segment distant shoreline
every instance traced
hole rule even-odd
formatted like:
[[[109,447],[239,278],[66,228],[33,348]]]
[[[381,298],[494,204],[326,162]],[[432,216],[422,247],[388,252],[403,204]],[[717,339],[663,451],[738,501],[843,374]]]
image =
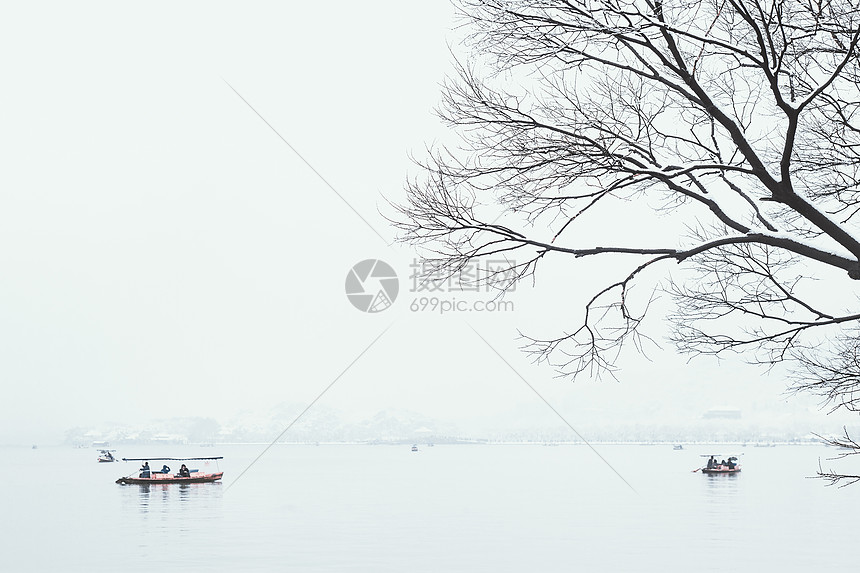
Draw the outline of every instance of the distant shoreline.
[[[736,440],[724,441],[658,441],[616,440],[574,441],[516,441],[477,439],[467,439],[428,441],[400,439],[389,441],[312,441],[280,442],[274,445],[281,446],[403,446],[416,444],[423,448],[439,446],[474,446],[478,445],[491,446],[584,446],[592,445],[609,446],[617,445],[626,446],[648,446],[652,447],[683,446],[684,449],[710,445],[729,445],[747,448],[761,448],[783,446],[827,445],[822,441],[809,439],[763,441],[740,441]],[[206,443],[131,441],[110,443],[111,448],[150,446],[211,448],[239,446],[269,446],[271,442],[228,442]],[[27,448],[32,449],[43,448],[98,449],[106,446],[55,444],[1,444],[5,448]]]

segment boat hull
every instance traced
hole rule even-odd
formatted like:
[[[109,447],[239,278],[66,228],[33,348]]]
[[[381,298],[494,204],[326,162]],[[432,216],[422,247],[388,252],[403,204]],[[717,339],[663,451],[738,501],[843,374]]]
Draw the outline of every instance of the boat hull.
[[[742,470],[738,467],[732,469],[725,468],[725,469],[718,468],[708,469],[706,468],[701,470],[702,473],[707,474],[735,474],[740,472]]]
[[[198,474],[187,477],[178,477],[171,474],[152,474],[151,478],[129,477],[120,478],[115,482],[118,484],[133,484],[138,485],[161,484],[184,483],[199,483],[214,482],[222,478],[223,472],[207,474]]]

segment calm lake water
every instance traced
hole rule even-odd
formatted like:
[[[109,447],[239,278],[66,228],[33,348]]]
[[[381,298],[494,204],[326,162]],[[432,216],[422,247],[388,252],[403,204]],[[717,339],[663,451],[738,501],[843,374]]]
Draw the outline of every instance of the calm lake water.
[[[236,477],[264,447],[244,445],[212,447],[131,447],[119,449],[119,457],[224,455],[219,465],[226,478],[221,484],[118,486],[114,479],[134,472],[139,463],[97,464],[95,451],[66,448],[1,448],[0,507],[4,522],[0,539],[0,571],[276,571],[461,572],[644,571],[853,571],[857,570],[856,539],[860,486],[828,489],[821,480],[807,479],[835,450],[816,446],[784,446],[772,448],[707,447],[674,451],[668,446],[597,446],[599,451],[635,489],[635,493],[585,446],[518,446],[436,445],[413,453],[408,446],[275,446],[237,482]],[[733,476],[709,476],[690,472],[702,464],[699,453],[742,453],[743,473]]]

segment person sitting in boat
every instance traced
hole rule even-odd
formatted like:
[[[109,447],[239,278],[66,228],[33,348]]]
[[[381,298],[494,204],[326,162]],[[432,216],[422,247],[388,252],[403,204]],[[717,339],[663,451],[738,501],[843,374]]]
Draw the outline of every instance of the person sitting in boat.
[[[715,467],[716,463],[714,456],[711,456],[708,461],[707,464],[707,469],[712,469]]]
[[[165,463],[162,468],[161,473],[166,474],[170,473],[170,468]]]
[[[734,469],[736,465],[734,462],[734,459],[736,458],[729,458],[727,465],[730,471]]]
[[[140,469],[141,474],[140,472],[139,478],[149,478],[151,477],[150,472],[150,467],[148,463],[148,461],[146,461]]]
[[[190,477],[190,471],[185,464],[182,464],[182,465],[179,471],[179,477]]]
[[[726,460],[722,459],[724,460],[721,460],[720,465],[723,466],[727,466],[727,464]]]

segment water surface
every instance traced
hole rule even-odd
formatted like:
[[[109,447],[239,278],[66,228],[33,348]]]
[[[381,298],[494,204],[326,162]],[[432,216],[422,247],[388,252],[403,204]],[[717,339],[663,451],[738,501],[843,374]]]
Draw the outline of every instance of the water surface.
[[[820,480],[806,479],[833,450],[815,446],[728,449],[722,446],[674,451],[668,446],[598,446],[598,450],[633,488],[635,492],[585,446],[438,445],[411,452],[409,446],[275,446],[238,481],[234,479],[264,447],[245,445],[215,447],[130,447],[119,450],[120,457],[225,455],[218,467],[226,473],[224,483],[146,486],[116,485],[114,479],[133,472],[139,464],[95,463],[96,451],[65,448],[5,448],[0,507],[6,523],[0,542],[0,571],[262,570],[403,572],[612,571],[718,571],[730,567],[740,571],[848,571],[857,568],[851,538],[860,504],[860,487],[826,488]],[[732,476],[707,476],[690,471],[703,464],[698,453],[742,453],[743,473]]]

